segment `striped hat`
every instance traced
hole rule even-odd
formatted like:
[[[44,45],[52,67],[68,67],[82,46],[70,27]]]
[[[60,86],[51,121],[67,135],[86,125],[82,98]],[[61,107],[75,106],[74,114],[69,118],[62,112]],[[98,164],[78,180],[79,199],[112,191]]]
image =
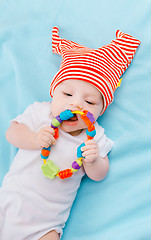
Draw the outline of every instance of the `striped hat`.
[[[101,114],[103,114],[107,107],[113,100],[113,96],[114,92],[119,84],[120,78],[130,64],[139,45],[140,41],[133,37],[118,30],[117,29],[116,36],[116,40],[114,40],[109,44],[97,49],[93,49],[83,46],[71,41],[65,39],[61,39],[58,34],[58,28],[54,27],[52,31],[52,47],[53,53],[56,53],[62,56],[62,61],[59,70],[53,79],[50,88],[50,94],[53,98],[53,92],[57,85],[63,81],[68,80],[81,80],[90,83],[98,89],[101,93],[103,97],[104,101],[104,107]]]

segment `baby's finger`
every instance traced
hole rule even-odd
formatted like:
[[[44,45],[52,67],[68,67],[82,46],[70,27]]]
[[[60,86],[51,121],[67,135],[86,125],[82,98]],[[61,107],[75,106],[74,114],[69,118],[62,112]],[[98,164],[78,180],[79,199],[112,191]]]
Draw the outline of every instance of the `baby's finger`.
[[[97,149],[97,145],[88,145],[83,147],[82,146],[81,151],[86,151],[90,149]]]
[[[51,144],[55,144],[56,143],[56,139],[50,134],[46,135],[48,134],[43,134],[42,138],[41,138],[44,143],[49,144],[49,147]]]
[[[90,145],[97,144],[95,140],[94,139],[88,140],[86,138],[85,145]]]
[[[91,155],[95,156],[96,158],[98,156],[98,152],[97,149],[89,149],[85,151],[82,153],[83,158],[84,157],[87,157]]]
[[[53,137],[55,133],[54,128],[53,130],[50,126],[50,129],[48,126],[48,129],[44,129],[43,133],[42,131],[42,136],[45,136],[52,140],[53,145],[56,141],[57,140]]]
[[[51,144],[55,144],[56,143],[56,139],[51,135],[49,137],[49,141]]]
[[[52,144],[56,144],[56,140],[51,134],[50,139]]]
[[[42,131],[47,132],[53,135],[55,134],[55,132],[53,128],[49,126],[47,126],[42,129],[44,130]]]
[[[51,133],[47,131],[43,131],[45,132],[42,132],[41,136],[45,138],[49,138],[53,137],[52,133]]]
[[[85,141],[85,146],[82,148],[80,149],[84,151],[85,150],[89,148],[96,148],[98,145],[94,139],[90,140]]]
[[[88,163],[93,163],[95,161],[96,157],[95,155],[89,155],[91,156],[87,156],[87,157],[83,159],[83,162]]]
[[[51,145],[47,143],[42,141],[40,145],[42,149],[43,148],[47,148]]]

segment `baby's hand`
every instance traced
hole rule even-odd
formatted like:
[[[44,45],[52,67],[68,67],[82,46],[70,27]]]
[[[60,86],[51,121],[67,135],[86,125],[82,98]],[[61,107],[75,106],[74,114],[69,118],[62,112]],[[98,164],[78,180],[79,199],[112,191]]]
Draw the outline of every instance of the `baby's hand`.
[[[99,149],[98,145],[94,139],[90,140],[86,140],[85,143],[86,146],[82,147],[81,150],[83,152],[82,155],[84,157],[86,157],[82,160],[86,163],[93,163],[99,156]]]
[[[35,137],[34,144],[36,148],[44,148],[42,147],[48,148],[51,144],[55,144],[56,142],[55,138],[53,136],[55,133],[53,128],[49,126],[47,126],[42,128],[39,130],[40,131],[36,133]]]

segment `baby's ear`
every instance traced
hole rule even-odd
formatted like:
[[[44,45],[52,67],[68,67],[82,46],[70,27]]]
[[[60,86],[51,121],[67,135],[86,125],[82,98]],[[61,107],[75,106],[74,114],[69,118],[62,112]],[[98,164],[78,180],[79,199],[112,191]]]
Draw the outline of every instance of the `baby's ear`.
[[[60,38],[58,32],[59,34],[59,29],[57,27],[53,27],[52,32],[52,49],[53,53],[60,54],[58,55],[63,55],[63,53],[69,50],[74,50],[72,49],[76,50],[76,49],[78,50],[82,48],[86,48],[85,47],[81,45],[69,40],[63,39]]]

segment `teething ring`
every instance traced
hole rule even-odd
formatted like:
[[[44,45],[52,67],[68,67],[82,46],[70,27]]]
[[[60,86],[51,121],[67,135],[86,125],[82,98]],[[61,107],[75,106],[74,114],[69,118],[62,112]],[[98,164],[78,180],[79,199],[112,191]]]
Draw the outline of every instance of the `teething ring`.
[[[56,166],[53,161],[50,160],[46,161],[48,158],[50,154],[51,147],[50,146],[47,148],[43,148],[41,151],[41,158],[42,158],[44,162],[41,168],[43,168],[42,169],[44,176],[49,177],[47,178],[53,179],[57,176],[61,179],[69,178],[70,177],[81,168],[83,158],[81,148],[86,145],[83,142],[77,149],[77,158],[72,164],[71,168],[63,170],[60,171],[59,167]],[[58,128],[61,124],[64,121],[68,120],[74,116],[74,114],[80,114],[81,119],[84,121],[88,128],[86,131],[87,138],[88,140],[93,139],[96,134],[95,125],[94,127],[95,120],[92,114],[89,112],[85,110],[83,111],[77,111],[79,110],[74,111],[68,110],[66,110],[62,112],[52,120],[51,125],[55,132],[54,138],[56,139],[59,137]]]

